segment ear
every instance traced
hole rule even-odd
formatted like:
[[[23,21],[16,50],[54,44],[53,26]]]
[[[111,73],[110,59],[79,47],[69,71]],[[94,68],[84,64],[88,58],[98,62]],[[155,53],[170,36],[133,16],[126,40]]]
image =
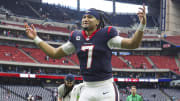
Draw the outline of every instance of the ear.
[[[100,21],[101,20],[97,20],[96,23],[97,27],[99,25]]]

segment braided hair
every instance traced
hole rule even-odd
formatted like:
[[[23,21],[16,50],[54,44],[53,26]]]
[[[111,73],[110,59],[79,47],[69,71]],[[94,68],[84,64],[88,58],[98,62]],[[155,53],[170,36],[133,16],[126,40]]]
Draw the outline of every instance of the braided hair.
[[[109,16],[104,12],[100,10],[96,10],[98,13],[100,17],[100,22],[97,27],[97,29],[103,28],[107,25],[112,25],[112,24],[108,19],[107,17]]]

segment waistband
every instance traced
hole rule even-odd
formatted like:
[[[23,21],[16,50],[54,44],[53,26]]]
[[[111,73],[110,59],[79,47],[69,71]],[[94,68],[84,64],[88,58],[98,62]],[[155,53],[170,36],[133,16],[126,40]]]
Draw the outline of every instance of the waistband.
[[[114,82],[113,79],[114,78],[112,78],[102,81],[89,82],[83,81],[85,85],[85,86],[94,87],[106,85],[110,84]]]

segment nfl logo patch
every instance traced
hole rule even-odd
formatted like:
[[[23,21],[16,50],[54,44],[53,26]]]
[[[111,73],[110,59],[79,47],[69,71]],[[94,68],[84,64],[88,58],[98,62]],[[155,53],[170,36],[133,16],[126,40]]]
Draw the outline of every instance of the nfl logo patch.
[[[76,40],[80,40],[80,36],[76,36]]]

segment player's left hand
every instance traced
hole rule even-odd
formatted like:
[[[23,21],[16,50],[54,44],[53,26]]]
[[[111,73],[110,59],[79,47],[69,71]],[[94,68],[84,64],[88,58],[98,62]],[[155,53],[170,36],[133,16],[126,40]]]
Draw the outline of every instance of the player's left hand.
[[[140,9],[140,12],[139,10],[137,14],[139,18],[141,24],[145,25],[147,23],[146,16],[145,5],[144,3],[142,8],[138,8]]]

